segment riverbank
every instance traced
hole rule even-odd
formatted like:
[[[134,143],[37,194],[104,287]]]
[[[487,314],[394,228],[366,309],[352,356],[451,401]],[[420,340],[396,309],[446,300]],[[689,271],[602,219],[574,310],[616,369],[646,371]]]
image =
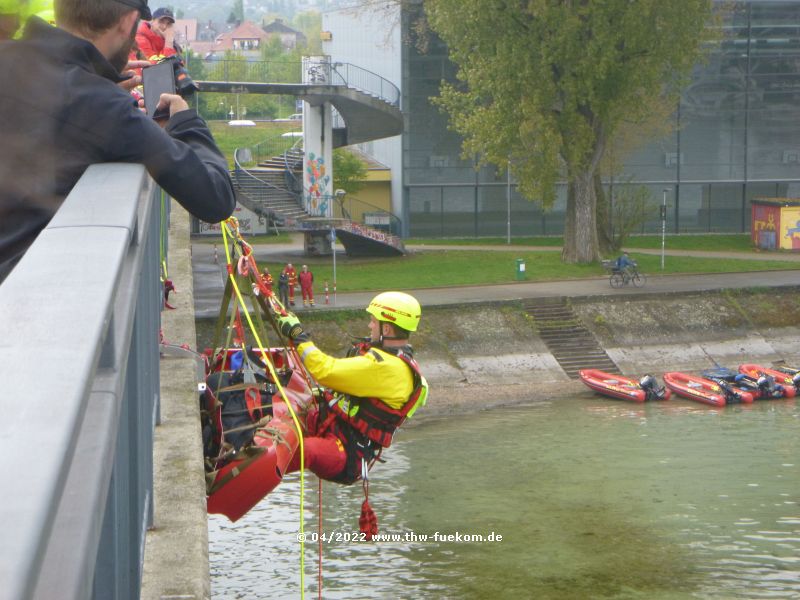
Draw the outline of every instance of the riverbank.
[[[625,374],[636,376],[649,372],[658,376],[669,370],[698,371],[718,364],[734,367],[743,362],[800,364],[800,286],[773,288],[664,293],[623,296],[580,296],[567,299],[575,314]],[[579,381],[569,379],[538,334],[535,321],[525,310],[521,300],[480,302],[467,305],[433,306],[425,308],[421,329],[413,338],[416,355],[431,386],[428,405],[412,420],[417,423],[434,417],[590,393]],[[348,338],[367,334],[363,310],[301,311],[300,317],[320,348],[335,356],[344,356]],[[199,321],[198,334],[200,348],[210,343],[211,322]]]

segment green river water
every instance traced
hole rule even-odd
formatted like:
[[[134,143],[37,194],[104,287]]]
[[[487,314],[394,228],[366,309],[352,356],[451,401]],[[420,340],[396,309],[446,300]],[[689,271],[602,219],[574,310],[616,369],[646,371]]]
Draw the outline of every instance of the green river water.
[[[323,487],[323,530],[339,538],[323,544],[323,598],[604,598],[639,599],[730,598],[800,598],[800,409],[793,399],[717,409],[681,400],[642,405],[604,399],[587,393],[578,397],[428,421],[403,430],[371,475],[370,498],[382,533],[403,536],[403,541],[347,542],[348,535],[357,530],[362,496],[361,486],[344,487],[326,482]],[[300,598],[299,479],[295,474],[237,523],[211,515],[210,536],[213,599]],[[306,475],[305,531],[311,537],[318,529],[317,478]],[[306,542],[304,596],[317,598],[317,543]],[[492,535],[502,541],[463,541],[463,535]],[[442,535],[462,535],[462,541],[433,540]]]

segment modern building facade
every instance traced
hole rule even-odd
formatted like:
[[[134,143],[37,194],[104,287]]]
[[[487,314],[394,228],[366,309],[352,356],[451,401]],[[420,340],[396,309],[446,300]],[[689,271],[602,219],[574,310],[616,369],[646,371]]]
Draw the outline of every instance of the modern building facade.
[[[604,183],[613,200],[625,185],[646,186],[655,205],[667,200],[667,231],[676,233],[749,232],[752,199],[756,197],[800,197],[800,0],[752,0],[716,5],[722,11],[722,39],[704,63],[696,67],[673,115],[671,133],[642,145],[624,160],[621,169],[612,176],[604,173]],[[393,210],[405,220],[405,234],[417,237],[495,236],[560,234],[564,228],[565,186],[560,186],[557,203],[546,212],[538,202],[521,197],[507,174],[492,167],[473,168],[473,161],[462,159],[460,137],[447,129],[447,118],[430,100],[438,94],[440,81],[455,79],[455,68],[449,60],[446,45],[433,35],[424,54],[410,41],[413,37],[412,18],[390,1],[369,10],[338,10],[323,14],[323,30],[331,34],[323,49],[335,61],[354,62],[391,80],[400,88],[406,121],[403,135],[361,149],[393,169]],[[660,231],[661,221],[655,210],[653,220],[643,225],[642,232]]]

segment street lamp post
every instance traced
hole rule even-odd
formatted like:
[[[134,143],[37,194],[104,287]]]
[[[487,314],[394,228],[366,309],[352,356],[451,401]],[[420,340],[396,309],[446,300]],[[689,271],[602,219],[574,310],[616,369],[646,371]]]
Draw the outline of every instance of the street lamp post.
[[[510,164],[510,160],[507,166],[507,188],[506,192],[507,200],[507,244],[511,245],[511,185]]]
[[[333,297],[333,305],[336,305],[336,283],[337,279],[336,272],[336,234],[335,227],[332,225],[330,229],[330,237],[332,250],[333,264],[333,288],[334,292]]]
[[[661,270],[663,271],[665,267],[665,246],[666,224],[666,218],[667,212],[666,208],[667,194],[669,190],[668,188],[663,188],[663,199],[661,209],[662,233],[661,256]]]

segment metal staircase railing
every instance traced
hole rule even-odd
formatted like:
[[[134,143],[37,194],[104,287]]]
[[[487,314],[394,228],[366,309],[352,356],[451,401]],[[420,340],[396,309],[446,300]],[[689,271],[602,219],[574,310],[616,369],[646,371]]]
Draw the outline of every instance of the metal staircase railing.
[[[330,206],[333,217],[313,215],[307,208],[307,199],[311,197],[310,190],[304,186],[303,178],[296,175],[296,159],[302,155],[302,138],[296,139],[287,150],[286,138],[280,134],[258,144],[251,149],[237,148],[234,153],[235,172],[234,176],[240,194],[254,202],[249,208],[258,214],[272,220],[273,224],[280,218],[284,219],[283,225],[308,230],[328,229],[332,228],[384,244],[404,254],[405,250],[400,234],[401,220],[391,213],[352,196],[342,198],[326,194],[313,197],[318,206]],[[263,164],[267,153],[271,159],[282,158],[287,187],[281,187],[254,175],[243,164]],[[270,197],[277,194],[290,194],[295,196],[297,203],[297,212],[293,214],[280,211]],[[243,191],[244,182],[258,182],[255,193]],[[359,214],[364,222],[358,222],[352,218],[352,214]],[[367,219],[372,219],[377,227],[368,224]],[[379,226],[388,225],[387,230]]]
[[[297,219],[308,215],[296,201],[296,196],[289,190],[278,186],[261,178],[257,177],[241,164],[248,149],[238,148],[234,152],[234,178],[239,196],[251,202],[241,202],[249,209],[272,222],[273,226],[277,231],[278,223],[290,219]],[[288,194],[295,199],[291,212],[287,210],[279,210],[275,196]]]

